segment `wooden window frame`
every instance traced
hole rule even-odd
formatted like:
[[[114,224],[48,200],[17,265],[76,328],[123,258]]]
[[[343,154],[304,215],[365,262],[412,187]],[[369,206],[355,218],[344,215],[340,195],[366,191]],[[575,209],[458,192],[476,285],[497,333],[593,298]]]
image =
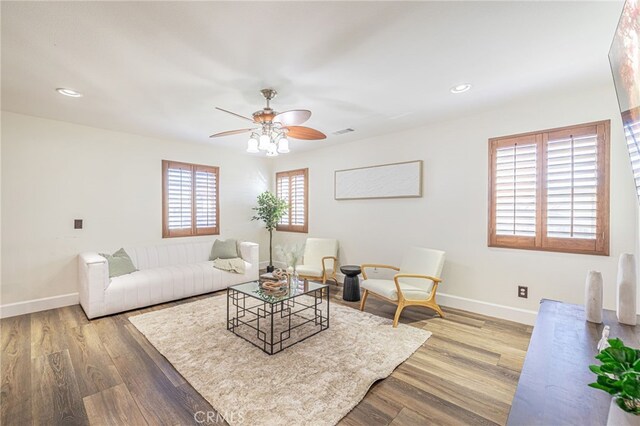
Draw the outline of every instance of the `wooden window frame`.
[[[291,232],[308,233],[309,214],[308,205],[309,194],[308,179],[308,168],[303,169],[299,169],[287,171],[279,172],[276,173],[276,196],[279,197],[278,190],[278,180],[281,178],[287,178],[291,179],[292,176],[295,176],[304,175],[304,225],[293,225],[289,224],[287,225],[279,224],[275,227],[277,231]],[[289,209],[289,221],[291,221],[293,205],[290,202]],[[291,200],[291,193],[292,189],[291,180],[289,182],[289,200]]]
[[[610,120],[605,120],[575,125],[489,139],[489,150],[488,243],[488,247],[508,248],[608,256],[610,248]],[[546,145],[548,141],[549,134],[565,133],[570,136],[587,127],[596,127],[598,137],[597,152],[597,167],[598,183],[596,196],[597,200],[596,239],[560,238],[547,236],[547,187],[546,183],[547,167]],[[537,146],[536,168],[537,172],[536,197],[536,237],[496,235],[496,199],[495,195],[496,167],[496,150],[500,147],[513,145],[514,141],[534,141]]]
[[[219,194],[220,182],[219,167],[166,160],[162,160],[162,207],[163,215],[162,238],[171,238],[210,235],[220,235],[220,209]],[[192,183],[191,216],[191,229],[186,229],[170,230],[168,226],[168,168],[180,168],[184,170],[190,170],[192,174]],[[216,178],[216,227],[197,228],[195,185],[195,173],[201,171],[215,174]]]

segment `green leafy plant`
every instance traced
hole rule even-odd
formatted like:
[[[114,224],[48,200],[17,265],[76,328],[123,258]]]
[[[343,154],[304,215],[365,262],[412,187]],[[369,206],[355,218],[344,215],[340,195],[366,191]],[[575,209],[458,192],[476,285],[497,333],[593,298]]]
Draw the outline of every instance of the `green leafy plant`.
[[[589,365],[590,370],[597,375],[597,381],[588,385],[594,388],[600,389],[612,395],[615,399],[617,404],[622,410],[636,415],[640,415],[640,350],[635,349],[625,346],[621,339],[617,338],[607,340],[610,346],[599,353],[595,358],[601,361],[603,365]]]
[[[258,196],[257,199],[258,206],[252,209],[256,212],[252,219],[253,220],[260,220],[264,222],[266,228],[269,232],[269,264],[268,271],[272,272],[274,268],[272,262],[272,235],[278,223],[289,208],[289,204],[284,200],[279,198],[274,194],[268,191],[265,191]]]

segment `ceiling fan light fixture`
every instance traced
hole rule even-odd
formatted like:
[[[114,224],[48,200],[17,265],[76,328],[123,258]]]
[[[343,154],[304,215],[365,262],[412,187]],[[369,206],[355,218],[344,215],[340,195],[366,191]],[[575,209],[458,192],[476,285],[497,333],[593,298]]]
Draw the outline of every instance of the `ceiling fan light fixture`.
[[[267,150],[271,141],[271,138],[266,134],[262,134],[259,139],[259,144],[258,148],[261,150]]]
[[[258,148],[258,141],[255,137],[251,137],[248,141],[248,143],[247,152],[252,153],[258,153],[260,152]]]
[[[456,94],[463,93],[471,89],[471,84],[467,83],[463,83],[452,87],[450,90],[451,93]]]
[[[268,146],[266,155],[270,157],[273,157],[278,156],[278,152],[277,145],[274,143],[269,143]]]
[[[279,112],[270,107],[270,102],[278,93],[271,88],[260,91],[266,100],[266,107],[252,114],[252,118],[218,107],[216,109],[252,123],[254,127],[226,131],[213,134],[209,138],[225,137],[243,133],[252,134],[247,142],[247,152],[251,153],[264,152],[269,156],[275,156],[282,154],[289,153],[289,139],[312,140],[327,139],[325,134],[313,128],[302,126],[311,116],[311,111],[300,109]]]
[[[289,147],[289,140],[283,137],[279,140],[278,147],[277,151],[280,153],[288,153],[290,152]]]

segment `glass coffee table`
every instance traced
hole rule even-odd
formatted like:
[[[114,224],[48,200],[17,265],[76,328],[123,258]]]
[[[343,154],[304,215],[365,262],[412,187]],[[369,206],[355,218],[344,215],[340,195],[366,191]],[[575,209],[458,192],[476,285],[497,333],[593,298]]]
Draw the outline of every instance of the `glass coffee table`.
[[[262,289],[257,281],[232,286],[227,289],[227,329],[270,355],[277,353],[293,345],[329,328],[329,307],[330,294],[329,285],[300,281],[278,292]]]

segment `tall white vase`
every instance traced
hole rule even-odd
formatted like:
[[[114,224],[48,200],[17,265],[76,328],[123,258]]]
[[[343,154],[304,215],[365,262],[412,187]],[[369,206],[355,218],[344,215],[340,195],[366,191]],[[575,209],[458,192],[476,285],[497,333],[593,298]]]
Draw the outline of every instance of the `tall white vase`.
[[[603,283],[602,274],[597,271],[589,271],[587,275],[585,286],[585,315],[587,321],[595,323],[602,323],[603,295]]]
[[[625,253],[620,256],[618,269],[617,282],[617,317],[619,322],[623,324],[636,325],[636,291],[637,291],[635,258],[633,254]]]

